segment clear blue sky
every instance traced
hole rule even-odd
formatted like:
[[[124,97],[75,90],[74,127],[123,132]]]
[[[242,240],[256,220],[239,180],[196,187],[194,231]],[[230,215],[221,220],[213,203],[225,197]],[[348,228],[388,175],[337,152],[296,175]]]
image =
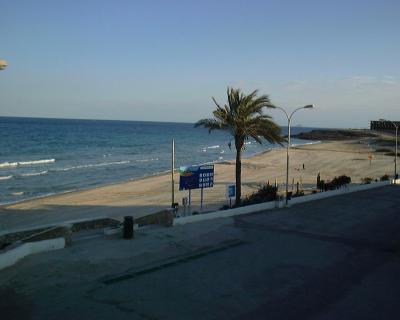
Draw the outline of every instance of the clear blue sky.
[[[298,112],[293,124],[324,127],[366,127],[369,119],[384,118],[400,120],[400,0],[328,1],[250,1],[144,1],[34,0],[30,1],[2,0],[0,4],[0,58],[8,61],[9,67],[0,73],[0,116],[19,116],[143,120],[192,122],[210,116],[214,107],[210,96],[224,103],[227,86],[239,87],[246,91],[257,89],[263,94],[269,94],[273,102],[288,109],[311,103],[318,105],[318,110]],[[272,115],[281,125],[285,121],[278,111],[272,111]]]

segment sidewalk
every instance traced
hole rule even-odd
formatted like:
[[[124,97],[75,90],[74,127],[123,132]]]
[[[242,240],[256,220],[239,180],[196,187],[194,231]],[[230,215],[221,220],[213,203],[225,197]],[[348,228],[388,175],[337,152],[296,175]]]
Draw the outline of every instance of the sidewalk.
[[[10,315],[10,319],[242,319],[382,319],[399,317],[400,276],[398,272],[400,265],[400,210],[400,186],[389,186],[297,205],[290,208],[271,210],[267,212],[200,222],[172,228],[150,227],[137,232],[134,240],[124,240],[116,236],[106,237],[94,233],[77,237],[70,248],[29,256],[13,267],[0,271],[0,313]]]

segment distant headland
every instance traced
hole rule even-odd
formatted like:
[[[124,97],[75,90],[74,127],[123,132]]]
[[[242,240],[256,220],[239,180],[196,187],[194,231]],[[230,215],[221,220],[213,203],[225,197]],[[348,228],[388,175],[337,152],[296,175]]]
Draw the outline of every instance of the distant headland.
[[[306,140],[319,140],[323,141],[330,140],[352,140],[361,138],[376,137],[379,135],[367,129],[317,129],[308,132],[304,132],[291,136],[293,137]]]

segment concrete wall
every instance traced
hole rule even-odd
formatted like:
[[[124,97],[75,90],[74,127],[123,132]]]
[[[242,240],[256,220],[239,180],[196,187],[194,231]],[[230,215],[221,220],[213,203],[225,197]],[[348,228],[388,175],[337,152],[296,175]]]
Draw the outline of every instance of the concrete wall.
[[[181,225],[185,224],[199,221],[219,218],[228,217],[232,216],[245,214],[275,208],[275,201],[271,201],[273,202],[268,202],[247,206],[231,209],[218,211],[210,213],[196,215],[183,217],[174,219],[173,225]]]
[[[0,270],[13,265],[23,258],[31,254],[60,249],[65,247],[65,238],[57,238],[53,239],[45,240],[34,242],[23,243],[18,246],[5,251],[0,253]]]
[[[243,207],[203,214],[196,215],[178,218],[174,219],[173,226],[181,225],[194,222],[219,218],[228,217],[276,208],[282,204],[274,201],[259,204],[251,205]],[[371,189],[388,185],[392,182],[388,181],[382,181],[369,184],[347,186],[340,189],[313,194],[305,196],[297,197],[293,198],[289,201],[289,205],[292,205],[326,198],[340,195],[349,193]]]
[[[100,216],[96,217],[90,218],[85,218],[72,220],[61,222],[47,224],[39,225],[31,227],[22,227],[0,231],[0,236],[1,236],[12,233],[22,232],[41,229],[50,228],[58,226],[68,226],[82,222],[84,222],[103,219],[109,219],[108,217],[104,216]]]
[[[369,184],[357,185],[350,186],[346,187],[343,187],[339,189],[330,191],[322,192],[305,196],[292,198],[289,202],[290,205],[312,201],[326,198],[340,195],[354,192],[366,190],[384,186],[390,184],[390,181],[384,181],[380,182],[377,182]]]

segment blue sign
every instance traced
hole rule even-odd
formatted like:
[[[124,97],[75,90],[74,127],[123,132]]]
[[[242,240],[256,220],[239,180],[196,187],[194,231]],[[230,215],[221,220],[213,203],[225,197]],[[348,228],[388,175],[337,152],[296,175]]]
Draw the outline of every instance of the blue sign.
[[[227,198],[232,198],[236,196],[236,185],[227,185],[227,191],[226,189]]]
[[[214,165],[204,165],[200,166],[192,166],[180,167],[179,171],[180,175],[179,190],[186,190],[191,189],[206,188],[213,187],[214,177]]]

